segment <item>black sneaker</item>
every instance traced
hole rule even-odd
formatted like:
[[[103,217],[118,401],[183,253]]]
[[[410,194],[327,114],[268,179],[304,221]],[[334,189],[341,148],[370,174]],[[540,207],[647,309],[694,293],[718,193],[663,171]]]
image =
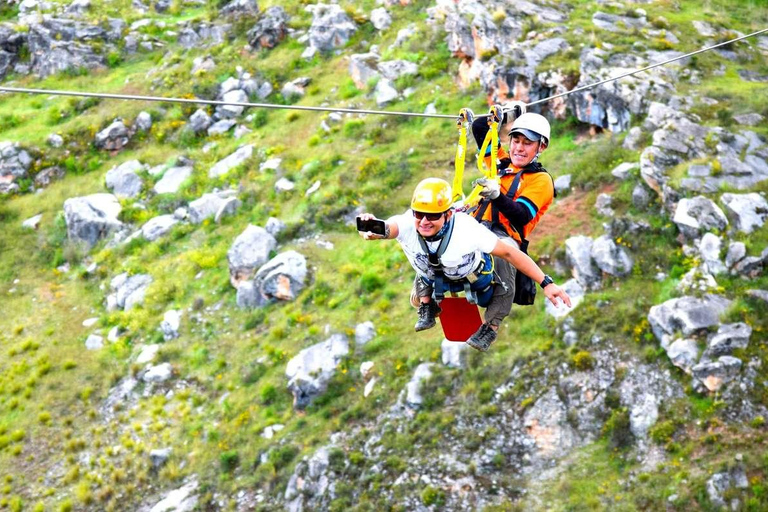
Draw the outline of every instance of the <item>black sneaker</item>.
[[[487,324],[482,324],[480,327],[466,342],[470,347],[482,352],[486,352],[496,339],[498,334]]]
[[[418,311],[418,320],[414,327],[415,331],[417,332],[431,328],[436,325],[436,316],[440,314],[442,310],[433,300],[427,303],[420,303]]]

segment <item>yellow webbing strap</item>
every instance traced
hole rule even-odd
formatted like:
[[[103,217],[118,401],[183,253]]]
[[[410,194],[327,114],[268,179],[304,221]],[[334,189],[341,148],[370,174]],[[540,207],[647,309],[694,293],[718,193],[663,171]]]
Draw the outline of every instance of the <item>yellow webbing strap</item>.
[[[489,119],[490,128],[487,133],[477,158],[477,166],[480,173],[487,178],[499,181],[497,170],[497,161],[496,154],[499,142],[498,127],[502,117],[502,113],[496,105],[491,108]],[[477,184],[464,201],[465,207],[469,208],[476,206],[479,202],[480,198],[479,194],[483,187]],[[491,150],[490,153],[490,167],[486,166],[485,161],[485,156],[490,145]]]
[[[465,167],[465,163],[467,142],[467,131],[468,117],[465,109],[461,109],[457,123],[459,130],[459,140],[457,144],[455,159],[455,173],[452,188],[453,193],[452,204],[464,200],[463,189],[463,176]]]

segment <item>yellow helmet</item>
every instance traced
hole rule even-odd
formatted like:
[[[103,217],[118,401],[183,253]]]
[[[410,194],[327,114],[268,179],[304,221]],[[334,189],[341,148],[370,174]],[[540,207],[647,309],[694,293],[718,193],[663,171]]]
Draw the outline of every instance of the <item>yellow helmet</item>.
[[[427,213],[441,213],[446,211],[451,207],[452,194],[451,185],[443,179],[435,178],[428,178],[421,181],[417,186],[414,191],[411,203],[411,210]]]

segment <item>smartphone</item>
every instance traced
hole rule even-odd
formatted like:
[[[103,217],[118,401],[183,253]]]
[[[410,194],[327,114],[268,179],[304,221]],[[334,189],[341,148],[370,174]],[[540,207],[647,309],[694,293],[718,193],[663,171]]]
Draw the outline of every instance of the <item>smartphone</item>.
[[[364,220],[359,217],[356,217],[357,230],[361,232],[371,232],[378,235],[384,236],[386,231],[386,224],[384,220],[374,219]]]

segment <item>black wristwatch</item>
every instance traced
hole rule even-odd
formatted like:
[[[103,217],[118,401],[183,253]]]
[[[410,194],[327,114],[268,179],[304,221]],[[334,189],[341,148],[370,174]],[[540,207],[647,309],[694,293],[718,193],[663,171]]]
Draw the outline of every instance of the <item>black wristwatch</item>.
[[[540,286],[543,289],[550,284],[554,283],[553,279],[548,275],[545,275],[543,280],[541,281]]]

